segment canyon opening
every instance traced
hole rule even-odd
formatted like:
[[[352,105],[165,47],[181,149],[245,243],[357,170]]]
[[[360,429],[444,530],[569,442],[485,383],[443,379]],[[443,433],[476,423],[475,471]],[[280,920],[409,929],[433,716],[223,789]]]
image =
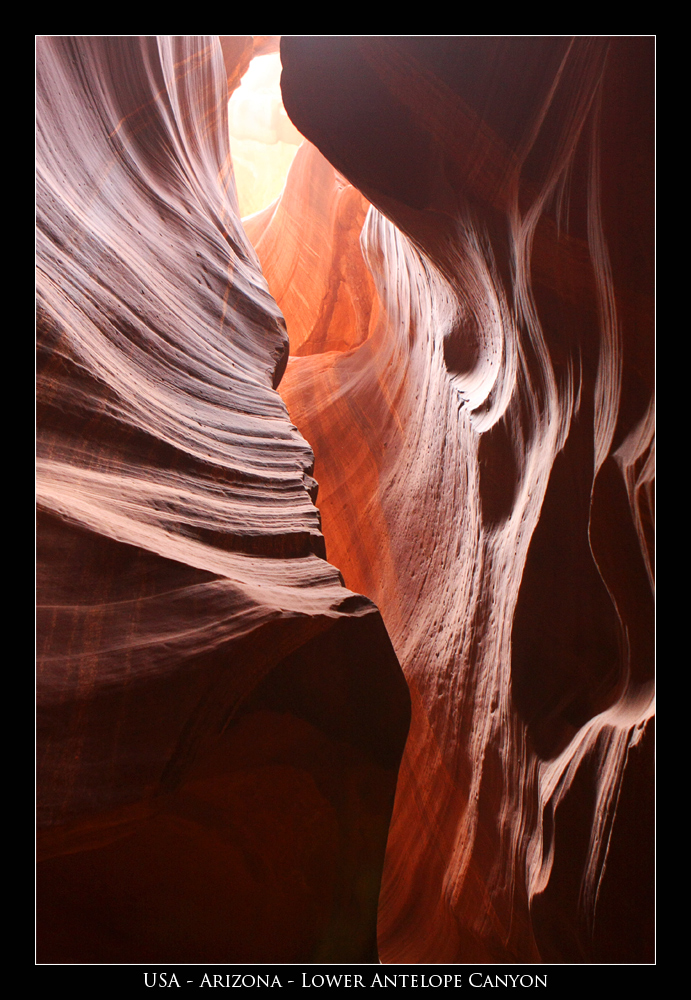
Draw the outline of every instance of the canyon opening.
[[[44,963],[650,963],[654,961],[654,644],[653,37],[643,36],[242,36],[41,36],[37,37],[38,961]],[[253,154],[273,165],[262,179]]]

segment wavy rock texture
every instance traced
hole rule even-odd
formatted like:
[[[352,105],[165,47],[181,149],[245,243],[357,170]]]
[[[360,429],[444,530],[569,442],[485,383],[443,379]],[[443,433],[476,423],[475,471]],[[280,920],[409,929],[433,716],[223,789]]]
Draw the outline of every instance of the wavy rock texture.
[[[643,38],[289,38],[281,40],[284,103],[293,122],[333,165],[305,146],[296,159],[281,203],[247,225],[273,292],[287,318],[293,352],[281,389],[292,418],[314,449],[328,554],[352,587],[377,601],[409,683],[414,715],[398,785],[379,916],[379,953],[384,962],[506,961],[639,962],[652,959],[652,514],[653,492],[652,205],[652,39]]]
[[[186,37],[45,37],[37,42],[38,157],[39,833],[39,960],[57,962],[355,961],[375,958],[376,905],[397,771],[410,717],[408,692],[380,616],[369,600],[343,589],[337,569],[325,562],[310,451],[275,390],[288,358],[285,325],[238,218],[227,133],[228,80],[235,86],[252,46],[250,38]]]

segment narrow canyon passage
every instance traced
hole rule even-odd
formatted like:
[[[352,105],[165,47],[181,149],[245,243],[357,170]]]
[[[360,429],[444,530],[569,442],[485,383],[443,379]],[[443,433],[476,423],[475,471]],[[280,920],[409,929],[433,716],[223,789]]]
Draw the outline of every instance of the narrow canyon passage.
[[[38,47],[39,361],[39,954],[42,961],[443,962],[647,962],[653,955],[653,659],[652,38],[288,37],[280,41],[285,115],[266,111],[248,126],[231,102],[230,123],[246,146],[229,151],[226,99],[279,42],[274,36],[41,38]],[[262,131],[291,165],[283,193],[265,209],[237,200],[232,171]]]

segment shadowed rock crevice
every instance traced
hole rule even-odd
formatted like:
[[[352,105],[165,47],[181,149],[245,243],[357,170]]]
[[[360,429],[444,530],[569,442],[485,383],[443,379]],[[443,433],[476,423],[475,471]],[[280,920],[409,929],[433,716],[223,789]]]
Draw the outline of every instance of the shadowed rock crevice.
[[[219,955],[232,962],[321,961],[376,961],[375,927],[377,902],[397,765],[408,729],[408,693],[381,621],[371,605],[363,618],[352,620],[353,628],[322,622],[323,633],[299,647],[266,675],[249,695],[238,698],[229,720],[222,719],[233,698],[219,660],[187,664],[213,683],[199,699],[176,683],[141,685],[131,693],[130,720],[139,715],[139,732],[119,732],[132,751],[152,741],[150,717],[169,699],[197,706],[176,749],[138,811],[122,807],[119,814],[83,815],[60,845],[53,830],[52,855],[40,862],[41,961],[106,962],[172,961],[217,962]],[[365,690],[359,671],[363,646],[373,650],[366,669],[380,678],[380,691]],[[257,658],[257,641],[229,648],[228,656]],[[382,718],[382,695],[393,705],[387,730],[370,724]],[[106,738],[108,712],[104,697],[98,732]],[[276,646],[284,639],[285,630],[273,629]]]

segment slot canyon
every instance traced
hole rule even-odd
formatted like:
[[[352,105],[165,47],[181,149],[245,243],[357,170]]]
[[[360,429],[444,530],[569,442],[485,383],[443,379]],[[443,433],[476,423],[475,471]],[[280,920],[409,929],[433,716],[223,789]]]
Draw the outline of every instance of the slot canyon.
[[[36,36],[37,286],[37,959],[39,963],[650,963],[654,961],[654,37],[643,36]],[[269,204],[246,214],[238,200],[227,106],[256,57],[280,52],[283,107],[266,114],[267,143],[284,143],[287,178]]]

